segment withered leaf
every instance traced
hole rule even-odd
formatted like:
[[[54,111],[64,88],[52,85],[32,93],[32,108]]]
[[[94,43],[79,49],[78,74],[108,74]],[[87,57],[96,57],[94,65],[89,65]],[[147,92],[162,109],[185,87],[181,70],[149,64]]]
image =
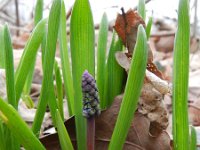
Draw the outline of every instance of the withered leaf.
[[[158,149],[161,150],[171,150],[170,143],[170,138],[168,134],[164,131],[163,131],[156,137],[152,137],[149,135],[150,121],[148,118],[141,114],[137,112],[136,112],[127,136],[127,138],[124,144],[123,150],[147,150],[145,149],[152,150]],[[123,96],[124,95],[121,95],[116,97],[112,106],[106,110],[102,112],[100,116],[96,118],[96,127],[95,146],[95,150],[107,150],[114,128],[117,118],[121,103]],[[45,137],[39,140],[45,145],[45,146],[47,150],[50,150],[59,149],[59,142],[57,134],[53,134]],[[75,128],[75,122],[74,117],[65,122],[65,125],[69,133],[71,139],[75,148],[76,149],[77,149],[76,145]]]
[[[141,18],[137,12],[131,9],[129,9],[125,14],[123,9],[122,7],[122,14],[118,14],[115,24],[114,28],[119,36],[121,38],[124,45],[128,49],[128,53],[126,53],[127,57],[131,59],[132,57],[134,47],[136,42],[137,36],[137,30],[139,25],[142,24],[145,28],[145,23],[143,19]],[[148,60],[147,69],[162,79],[164,79],[162,73],[158,70],[156,66],[153,62],[153,54],[150,48],[150,46],[148,46]]]
[[[133,54],[133,50],[136,42],[137,34],[137,30],[139,25],[142,24],[145,28],[145,23],[143,19],[141,18],[137,12],[131,9],[129,10],[125,13],[123,12],[123,8],[122,10],[122,14],[118,14],[117,17],[114,28],[119,36],[122,40],[124,45],[128,48],[129,53]]]

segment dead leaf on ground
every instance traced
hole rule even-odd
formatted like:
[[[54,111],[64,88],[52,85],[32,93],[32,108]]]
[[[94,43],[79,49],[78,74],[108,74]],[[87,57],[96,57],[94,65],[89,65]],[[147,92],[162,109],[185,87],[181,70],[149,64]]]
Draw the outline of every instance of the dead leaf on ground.
[[[157,149],[162,150],[169,150],[171,149],[170,144],[170,138],[168,134],[164,131],[161,132],[157,137],[153,137],[149,135],[150,121],[148,118],[138,112],[136,112],[127,136],[127,138],[123,149],[126,150],[146,150],[144,149],[153,150]],[[121,95],[116,97],[114,102],[112,106],[106,110],[102,111],[101,115],[97,118],[96,119],[96,136],[95,138],[96,142],[95,146],[96,145],[95,149],[98,150],[107,150],[114,128],[117,118],[121,103],[123,96],[124,95]],[[59,148],[59,142],[58,138],[57,133],[55,134],[49,135],[45,137],[41,138],[41,141],[45,146],[48,150],[53,150],[57,148]],[[65,124],[73,143],[74,144],[76,150],[76,143],[75,126],[74,117],[72,117],[72,118],[66,121]]]
[[[189,111],[188,109],[189,113],[189,119],[190,123],[194,126],[200,126],[200,102],[197,100],[195,101],[194,102],[189,104]]]

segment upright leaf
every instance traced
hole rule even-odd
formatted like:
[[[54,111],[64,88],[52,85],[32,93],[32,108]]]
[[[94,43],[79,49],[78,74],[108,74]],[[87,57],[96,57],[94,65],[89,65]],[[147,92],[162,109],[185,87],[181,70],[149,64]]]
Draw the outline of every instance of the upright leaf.
[[[195,128],[192,126],[191,126],[190,130],[191,128],[190,135],[190,148],[188,149],[193,150],[197,150],[197,136]]]
[[[43,78],[42,85],[39,102],[38,101],[38,106],[32,127],[33,132],[34,132],[38,137],[42,122],[46,109],[49,97],[49,92],[51,92],[51,87],[53,83],[53,68],[55,56],[56,46],[58,31],[59,24],[60,20],[61,0],[54,0],[52,5],[51,8],[48,23],[48,29],[46,47],[45,54],[44,65]]]
[[[72,150],[74,149],[72,144],[68,133],[65,127],[64,123],[58,110],[56,112],[56,125],[58,132],[59,139],[62,150]]]
[[[26,96],[28,96],[30,92],[32,82],[34,73],[35,64],[36,60],[36,56],[34,61],[30,66],[29,70],[30,70],[24,86],[23,94]],[[36,6],[35,9],[34,24],[37,25],[42,18],[43,14],[43,0],[37,0]]]
[[[95,59],[94,50],[95,46],[94,35],[94,27],[92,14],[89,2],[88,0],[76,0],[72,11],[70,26],[70,32],[71,30],[70,37],[71,54],[72,58],[72,71],[73,75],[74,91],[75,96],[74,99],[74,106],[76,125],[76,129],[78,149],[86,150],[86,120],[83,118],[82,113],[82,102],[81,81],[81,77],[84,71],[87,70],[94,76],[95,72]]]
[[[61,16],[59,34],[60,53],[61,57],[62,73],[63,74],[64,86],[67,99],[68,105],[69,114],[72,115],[74,114],[74,90],[72,76],[70,62],[68,52],[66,30],[66,15],[64,1],[62,1],[61,12]]]
[[[5,68],[5,56],[4,45],[4,41],[3,28],[0,28],[0,68]]]
[[[145,4],[145,0],[139,0],[138,7],[138,11],[140,15],[143,19],[145,22],[146,17],[146,13]]]
[[[59,66],[58,65],[57,61],[55,61],[54,68],[55,75],[56,85],[57,102],[58,109],[60,113],[62,119],[64,122],[64,117],[63,102],[63,88],[61,75]]]
[[[153,21],[152,17],[150,17],[148,21],[146,29],[147,39],[149,39],[151,32],[151,28]]]
[[[24,49],[23,55],[22,56],[20,60],[20,62],[17,68],[15,75],[15,79],[16,97],[16,101],[18,102],[22,92],[25,82],[30,71],[29,69],[30,65],[33,65],[35,59],[37,54],[37,51],[42,40],[45,30],[45,26],[46,20],[41,20],[43,21],[40,21],[33,31],[30,38],[29,39]]]
[[[5,60],[6,76],[6,83],[7,95],[7,99],[10,104],[17,109],[16,101],[15,96],[14,75],[14,69],[13,56],[13,52],[11,40],[9,31],[7,25],[4,28],[4,44],[5,56]]]
[[[188,82],[189,66],[189,62],[190,40],[190,29],[189,8],[189,1],[187,0],[179,0],[178,17],[178,27],[175,38],[174,52],[173,77],[173,131],[174,149],[177,150],[188,150],[189,148],[189,134],[188,113]]]
[[[142,87],[145,74],[146,67],[147,61],[147,43],[146,34],[144,28],[140,24],[138,30],[137,40],[133,55],[126,85],[125,90],[124,96],[122,102],[117,120],[111,140],[109,147],[109,150],[111,150],[122,149],[132,120],[134,115],[134,113],[137,107],[138,97],[139,99],[141,89]]]
[[[111,45],[107,62],[106,66],[106,70],[105,85],[106,86],[104,90],[104,101],[106,101],[106,103],[105,107],[107,107],[111,105],[114,99],[114,97],[121,93],[123,89],[123,84],[125,80],[125,76],[126,74],[124,70],[117,62],[115,57],[115,53],[118,51],[122,51],[123,49],[122,41],[119,39],[116,43],[113,38]]]
[[[43,15],[43,0],[37,0],[35,10],[34,23],[35,25],[42,19]]]
[[[101,22],[99,32],[98,42],[97,51],[97,82],[101,104],[101,107],[103,103],[106,103],[102,101],[106,100],[104,99],[103,98],[104,87],[105,77],[105,73],[106,57],[107,40],[108,36],[108,21],[106,13],[104,13]]]

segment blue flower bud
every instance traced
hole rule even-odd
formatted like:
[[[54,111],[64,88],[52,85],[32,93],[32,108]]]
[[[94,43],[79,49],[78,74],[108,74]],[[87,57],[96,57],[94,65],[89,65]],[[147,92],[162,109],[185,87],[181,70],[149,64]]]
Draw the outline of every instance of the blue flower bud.
[[[100,115],[100,108],[99,101],[98,90],[97,88],[95,79],[89,74],[87,70],[83,73],[82,78],[82,85],[83,101],[83,115],[84,117],[89,118],[95,115]]]

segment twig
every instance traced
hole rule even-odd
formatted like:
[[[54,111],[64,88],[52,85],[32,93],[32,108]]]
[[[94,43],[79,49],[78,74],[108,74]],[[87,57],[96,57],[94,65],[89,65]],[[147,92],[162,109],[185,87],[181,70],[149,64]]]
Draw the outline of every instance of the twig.
[[[9,23],[9,28],[14,30],[23,32],[30,33],[32,31],[27,29],[24,27],[18,27],[14,25],[10,24]],[[4,25],[0,25],[0,27],[2,26]]]
[[[14,24],[16,23],[9,17],[3,13],[0,13],[0,19],[1,17],[4,21],[5,19],[5,22],[8,22]]]
[[[113,30],[113,24],[112,26],[109,22],[109,25],[108,30],[112,32]],[[95,30],[99,29],[100,27],[100,25],[99,24],[95,24]]]
[[[16,18],[16,26],[19,27],[20,26],[19,13],[18,0],[15,0],[15,4]],[[18,29],[16,33],[17,35],[18,37],[19,35],[19,31]]]
[[[4,8],[10,1],[11,0],[3,0],[5,1],[1,1],[0,8],[0,10]]]
[[[74,6],[70,7],[70,8],[67,13],[66,16],[66,20],[68,20],[71,15],[72,11],[72,7]]]
[[[194,20],[193,31],[193,37],[197,37],[196,36],[197,22],[198,22],[197,13],[198,5],[197,7],[198,3],[198,0],[195,0],[194,5],[195,12],[194,16]]]
[[[164,32],[160,32],[153,34],[151,34],[151,37],[161,37],[174,36],[175,35],[175,31],[162,31]]]

